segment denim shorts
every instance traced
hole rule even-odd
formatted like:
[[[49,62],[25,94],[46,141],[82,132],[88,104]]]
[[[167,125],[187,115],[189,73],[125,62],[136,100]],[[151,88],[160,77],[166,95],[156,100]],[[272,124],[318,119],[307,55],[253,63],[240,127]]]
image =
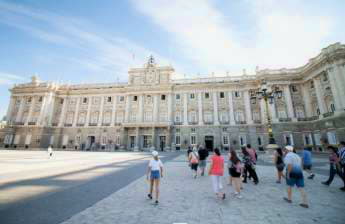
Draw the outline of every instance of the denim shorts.
[[[151,173],[151,179],[160,179],[160,171],[158,170],[152,170]]]
[[[286,178],[286,182],[288,186],[292,187],[296,185],[299,188],[303,188],[304,186],[304,178],[302,172],[300,175],[299,173],[297,174],[291,173],[290,176],[290,178]]]

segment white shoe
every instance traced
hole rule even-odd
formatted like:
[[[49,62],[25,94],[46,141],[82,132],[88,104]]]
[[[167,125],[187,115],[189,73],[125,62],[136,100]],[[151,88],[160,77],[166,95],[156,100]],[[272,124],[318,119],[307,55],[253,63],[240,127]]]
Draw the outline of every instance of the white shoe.
[[[241,199],[243,197],[238,193],[236,197],[236,198]]]

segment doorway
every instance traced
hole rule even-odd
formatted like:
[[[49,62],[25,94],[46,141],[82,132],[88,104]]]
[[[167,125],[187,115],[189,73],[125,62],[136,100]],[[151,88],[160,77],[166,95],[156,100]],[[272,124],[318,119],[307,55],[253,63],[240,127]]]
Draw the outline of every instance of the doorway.
[[[213,151],[213,145],[214,137],[212,136],[205,136],[205,148],[209,151]]]
[[[86,150],[92,150],[94,147],[95,140],[95,136],[88,136],[87,139]]]
[[[160,148],[161,152],[162,150],[163,152],[166,145],[166,136],[159,136]]]
[[[132,150],[135,146],[136,142],[136,136],[130,136],[130,147]]]

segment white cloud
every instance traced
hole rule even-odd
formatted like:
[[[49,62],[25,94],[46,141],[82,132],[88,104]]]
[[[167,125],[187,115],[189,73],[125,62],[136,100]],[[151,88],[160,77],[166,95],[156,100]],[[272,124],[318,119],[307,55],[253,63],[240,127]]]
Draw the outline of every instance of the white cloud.
[[[17,82],[20,81],[27,81],[27,78],[22,76],[17,75],[8,73],[6,72],[0,72],[0,85],[12,85]]]
[[[243,1],[246,13],[242,17],[252,17],[250,26],[254,32],[251,35],[254,42],[253,47],[246,46],[246,40],[240,39],[240,35],[233,26],[234,20],[230,14],[237,9],[227,9],[219,10],[208,0],[177,0],[173,1],[167,0],[158,0],[136,1],[132,0],[133,6],[140,12],[150,18],[153,22],[171,35],[176,44],[178,52],[182,52],[183,56],[193,62],[204,71],[220,71],[224,73],[227,69],[233,74],[241,74],[242,68],[246,68],[252,73],[257,65],[270,68],[291,67],[301,66],[306,63],[310,57],[316,56],[327,43],[326,39],[333,29],[333,21],[331,17],[315,14],[308,14],[301,1],[275,1],[269,0]],[[221,12],[226,12],[230,15],[225,15]],[[237,17],[236,22],[241,21]]]
[[[13,27],[17,28],[26,32],[34,37],[50,43],[61,45],[68,48],[74,49],[83,56],[65,55],[66,59],[72,63],[76,63],[96,73],[100,72],[118,76],[123,81],[127,79],[127,74],[129,67],[138,66],[139,61],[141,66],[146,61],[149,55],[153,54],[159,58],[160,63],[165,63],[169,61],[157,53],[136,44],[124,38],[116,36],[98,29],[88,21],[79,18],[69,17],[42,10],[27,7],[20,5],[0,2],[0,22]]]

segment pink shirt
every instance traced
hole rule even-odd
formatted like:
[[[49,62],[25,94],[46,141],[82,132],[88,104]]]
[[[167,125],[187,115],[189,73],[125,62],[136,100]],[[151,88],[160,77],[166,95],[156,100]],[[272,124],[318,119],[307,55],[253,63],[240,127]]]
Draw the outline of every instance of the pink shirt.
[[[224,170],[224,160],[222,156],[213,155],[211,158],[212,164],[211,175],[219,176],[223,176]]]
[[[253,162],[256,163],[256,153],[255,149],[251,148],[247,148],[247,152],[248,152]]]

